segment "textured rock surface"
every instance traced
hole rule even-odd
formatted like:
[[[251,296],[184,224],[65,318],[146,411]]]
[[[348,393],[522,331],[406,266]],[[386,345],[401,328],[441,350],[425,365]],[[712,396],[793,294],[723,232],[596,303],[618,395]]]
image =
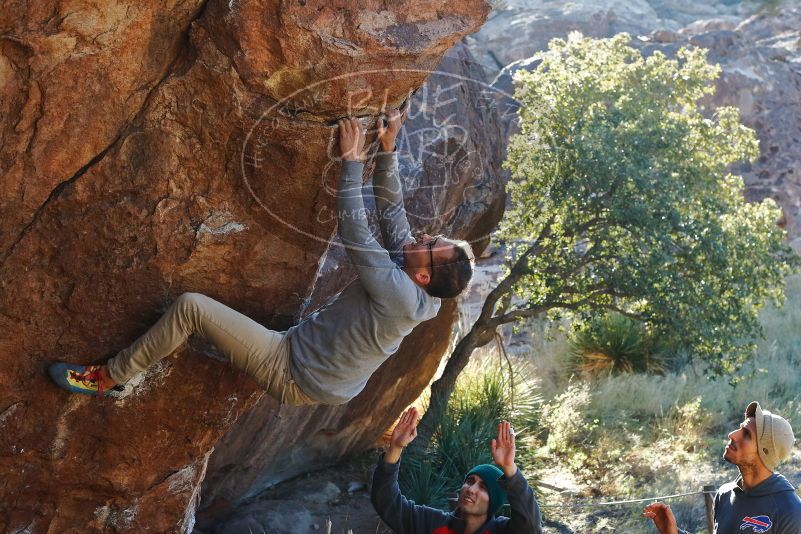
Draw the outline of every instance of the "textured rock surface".
[[[319,530],[327,518],[324,513],[320,514],[319,509],[326,510],[328,504],[338,504],[342,493],[339,487],[331,481],[311,480],[301,477],[281,486],[281,494],[252,500],[238,509],[236,514],[215,527],[213,531],[221,534],[245,532],[266,532],[278,534],[291,534]],[[201,532],[196,529],[195,534]]]
[[[90,2],[16,2],[12,0],[0,7],[0,114],[4,119],[0,125],[0,208],[4,222],[0,238],[0,260],[9,254],[13,243],[53,191],[82,173],[87,165],[117,141],[144,105],[146,99],[171,70],[171,65],[185,49],[188,24],[200,11],[204,2],[112,2],[104,6]]]
[[[735,24],[758,7],[758,2],[722,0],[580,0],[568,2],[553,0],[506,0],[492,12],[488,21],[479,31],[468,38],[471,50],[481,63],[492,73],[515,61],[528,58],[540,50],[546,49],[549,41],[555,37],[566,37],[570,31],[579,31],[590,37],[608,37],[624,31],[633,35],[646,34],[658,29],[677,30],[698,20],[715,19],[723,23]]]
[[[262,395],[253,382],[213,356],[212,348],[199,344],[151,369],[128,397],[102,402],[61,392],[48,382],[44,369],[55,358],[83,361],[111,356],[151,325],[177,295],[187,290],[206,293],[276,329],[290,325],[308,300],[335,225],[320,215],[331,212],[337,164],[331,158],[333,130],[325,123],[347,113],[370,114],[384,102],[401,104],[456,41],[482,24],[487,8],[480,0],[394,4],[366,1],[357,8],[345,2],[212,1],[204,2],[76,2],[5,3],[0,11],[0,183],[3,223],[0,233],[0,359],[0,532],[173,532],[190,530],[209,452],[218,439]],[[333,427],[345,449],[363,439],[358,431],[374,412],[400,408],[382,401],[422,382],[414,361],[397,357],[370,385],[361,400],[334,414],[313,410],[302,429],[292,425],[292,416],[270,422],[277,436],[316,436],[318,449],[294,449],[280,461],[288,467],[317,456]],[[414,333],[404,349],[423,359],[443,352],[453,313],[452,304],[437,318]],[[411,69],[401,75],[386,68]]]
[[[712,100],[713,106],[728,105],[738,107],[745,125],[755,129],[759,138],[761,155],[756,163],[736,170],[745,178],[747,197],[756,201],[770,196],[783,208],[787,232],[796,250],[801,248],[801,6],[791,9],[784,9],[775,14],[755,16],[743,22],[731,31],[717,30],[694,32],[683,32],[675,42],[665,45],[668,54],[686,42],[709,49],[709,60],[721,64],[723,72],[717,83],[717,91]],[[646,44],[643,51],[663,48],[658,44]]]
[[[304,502],[299,500],[266,500],[242,508],[240,515],[230,519],[220,526],[214,532],[225,533],[254,533],[291,534],[312,532],[320,529],[320,521],[315,523],[312,515],[306,507]],[[317,526],[316,530],[313,525]]]
[[[632,44],[648,55],[658,50],[672,57],[681,46],[692,45],[708,49],[708,60],[722,66],[722,74],[716,85],[716,94],[705,104],[711,108],[724,105],[738,107],[743,123],[756,130],[760,143],[761,155],[757,163],[736,169],[745,178],[747,198],[755,200],[771,197],[783,208],[788,234],[795,248],[801,248],[801,156],[801,7],[753,16],[737,24],[722,24],[718,21],[693,24],[676,32],[657,31],[642,39],[635,38]],[[506,67],[493,83],[501,91],[512,91],[512,75],[515,70],[536,68],[538,61],[533,58],[516,62]],[[506,130],[514,130],[513,120],[507,123]],[[506,118],[515,118],[506,107]]]
[[[437,319],[418,327],[415,338],[405,340],[398,353],[386,362],[361,395],[343,407],[321,407],[314,410],[283,407],[280,412],[281,424],[276,426],[275,402],[267,397],[236,423],[232,429],[216,446],[209,465],[209,473],[203,486],[199,524],[208,525],[225,516],[239,502],[253,496],[275,483],[308,470],[330,464],[349,452],[370,447],[401,411],[425,388],[437,369],[441,352],[446,349],[455,309],[450,302]],[[496,98],[503,98],[487,86],[482,71],[463,46],[458,46],[450,52],[412,101],[398,146],[400,168],[406,194],[405,202],[413,228],[461,236],[483,246],[484,238],[500,218],[504,199],[500,171],[503,149]],[[333,242],[329,248],[305,313],[310,312],[328,296],[337,291],[354,275],[337,243]],[[236,516],[248,514],[240,510]]]

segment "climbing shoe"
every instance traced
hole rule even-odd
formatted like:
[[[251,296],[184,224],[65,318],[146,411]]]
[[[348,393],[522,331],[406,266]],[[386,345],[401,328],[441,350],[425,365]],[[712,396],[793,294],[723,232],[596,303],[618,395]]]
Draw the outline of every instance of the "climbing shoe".
[[[92,395],[103,396],[107,395],[110,390],[106,390],[101,383],[100,370],[101,366],[95,365],[90,365],[86,366],[61,362],[57,362],[50,365],[48,372],[53,381],[59,386],[72,392]],[[119,386],[115,386],[111,391],[117,391]]]

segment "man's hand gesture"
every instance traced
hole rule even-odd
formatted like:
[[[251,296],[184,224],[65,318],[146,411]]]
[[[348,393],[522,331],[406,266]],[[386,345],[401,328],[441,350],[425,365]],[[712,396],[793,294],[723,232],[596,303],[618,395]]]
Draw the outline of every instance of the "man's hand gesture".
[[[338,121],[340,149],[342,159],[346,161],[362,161],[365,142],[365,129],[357,118],[351,118]]]
[[[651,518],[653,521],[660,534],[678,534],[678,527],[674,516],[669,506],[661,502],[657,502],[647,505],[643,512],[643,516]]]
[[[502,469],[507,479],[512,477],[517,471],[517,467],[515,463],[515,455],[516,451],[515,442],[515,435],[509,422],[503,420],[498,426],[498,434],[497,438],[492,440],[491,445],[491,451],[494,462]]]
[[[393,431],[390,440],[390,447],[384,459],[388,463],[396,463],[400,458],[403,449],[417,437],[417,426],[419,419],[419,414],[416,408],[412,407],[405,411],[398,422]]]
[[[392,152],[395,146],[397,134],[398,134],[402,126],[400,113],[396,108],[387,113],[386,118],[388,125],[384,126],[384,117],[379,117],[377,128],[377,137],[380,143],[382,152]]]

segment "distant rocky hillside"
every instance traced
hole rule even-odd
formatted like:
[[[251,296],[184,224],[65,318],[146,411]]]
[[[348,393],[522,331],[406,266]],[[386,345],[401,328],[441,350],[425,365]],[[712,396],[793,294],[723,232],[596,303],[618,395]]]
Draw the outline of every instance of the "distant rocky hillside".
[[[678,30],[699,20],[716,19],[732,23],[739,22],[761,7],[763,2],[728,0],[578,0],[567,2],[556,0],[499,0],[487,21],[479,31],[465,38],[471,50],[488,70],[495,72],[515,61],[527,58],[546,47],[550,39],[564,36],[571,31],[579,31],[589,37],[609,37],[620,32],[627,32],[633,35],[646,34],[658,29]]]

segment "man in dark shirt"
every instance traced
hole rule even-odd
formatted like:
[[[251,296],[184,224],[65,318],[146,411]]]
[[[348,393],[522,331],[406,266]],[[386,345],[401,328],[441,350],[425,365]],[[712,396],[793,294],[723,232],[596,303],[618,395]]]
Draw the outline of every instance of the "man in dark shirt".
[[[780,462],[790,457],[794,441],[793,429],[784,418],[762,409],[758,402],[751,402],[746,409],[744,422],[728,435],[729,440],[723,455],[724,460],[737,466],[740,474],[736,481],[725,484],[718,490],[714,500],[714,534],[752,533],[759,534],[801,534],[801,500],[795,492],[795,488],[781,475],[774,472]],[[686,533],[678,528],[675,518],[669,506],[662,503],[654,503],[645,508],[643,515],[653,520],[660,534],[671,534]]]
[[[540,511],[532,490],[515,463],[515,437],[508,422],[500,422],[498,429],[498,438],[491,441],[491,451],[494,462],[499,466],[485,464],[477,466],[468,473],[460,490],[457,510],[451,513],[425,506],[418,505],[402,496],[398,483],[399,460],[403,449],[416,437],[419,414],[415,408],[410,408],[402,416],[392,435],[389,450],[380,457],[374,473],[371,492],[371,500],[376,510],[387,525],[399,534],[541,534],[542,530]],[[510,505],[511,517],[495,515],[507,499]]]

